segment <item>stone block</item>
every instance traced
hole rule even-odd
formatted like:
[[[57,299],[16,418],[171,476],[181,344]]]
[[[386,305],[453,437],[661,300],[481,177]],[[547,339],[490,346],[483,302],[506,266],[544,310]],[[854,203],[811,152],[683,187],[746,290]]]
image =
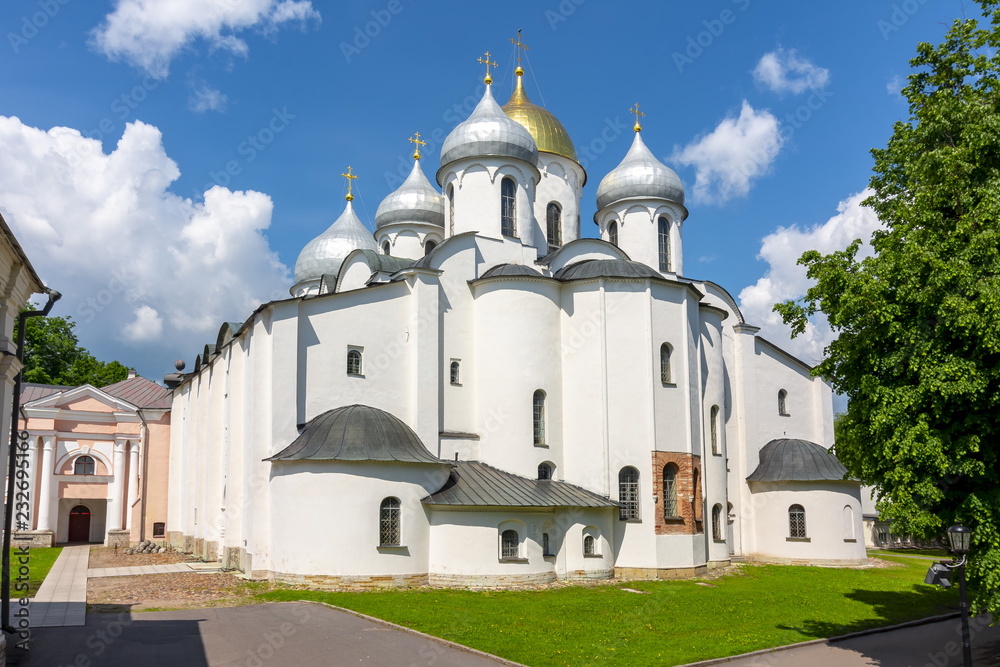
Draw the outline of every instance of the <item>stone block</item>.
[[[130,546],[130,530],[108,530],[105,546],[115,548],[124,549]]]
[[[55,546],[55,534],[51,531],[20,531],[12,534],[12,547],[43,548]]]

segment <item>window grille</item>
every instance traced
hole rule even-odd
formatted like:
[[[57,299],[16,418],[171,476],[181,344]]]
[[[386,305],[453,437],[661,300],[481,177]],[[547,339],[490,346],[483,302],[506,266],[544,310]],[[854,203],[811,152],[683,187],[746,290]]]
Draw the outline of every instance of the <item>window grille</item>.
[[[617,247],[619,242],[618,239],[618,226],[616,221],[612,221],[608,227],[608,239],[611,244]]]
[[[789,507],[789,536],[792,538],[806,538],[805,510],[802,506],[796,504]]]
[[[670,226],[666,217],[660,216],[658,222],[658,239],[659,261],[659,270],[662,272],[669,272],[672,270],[670,253]]]
[[[592,535],[588,535],[584,537],[583,548],[584,546],[584,555],[595,555],[595,539]]]
[[[621,469],[619,476],[619,484],[620,520],[639,519],[639,473],[634,467],[626,467]]]
[[[552,479],[553,471],[553,467],[551,463],[544,462],[538,465],[538,480],[548,480]]]
[[[153,522],[153,538],[161,538],[165,537],[165,522]]]
[[[509,529],[502,532],[501,539],[501,558],[519,558],[519,540],[517,531]]]
[[[95,475],[95,462],[92,457],[84,455],[77,458],[74,464],[74,475]]]
[[[460,362],[456,360],[451,362],[450,369],[450,383],[454,385],[460,384]]]
[[[661,383],[666,384],[672,384],[671,358],[672,349],[668,343],[662,343],[660,350],[661,372]]]
[[[533,441],[535,445],[545,445],[545,392],[541,390],[537,390],[533,396]]]
[[[362,355],[360,351],[355,349],[348,350],[347,361],[347,373],[350,375],[362,375]]]
[[[664,517],[673,518],[679,516],[677,487],[676,482],[678,468],[673,464],[669,464],[665,466],[663,473],[664,507]]]
[[[501,230],[503,235],[513,237],[517,237],[516,224],[516,187],[512,178],[503,178],[501,184]]]
[[[547,206],[546,212],[547,232],[547,240],[550,250],[562,245],[561,238],[561,207],[556,202],[550,202]]]
[[[398,545],[401,543],[400,506],[400,502],[398,498],[390,497],[383,500],[380,507],[380,515],[379,532],[381,545]]]

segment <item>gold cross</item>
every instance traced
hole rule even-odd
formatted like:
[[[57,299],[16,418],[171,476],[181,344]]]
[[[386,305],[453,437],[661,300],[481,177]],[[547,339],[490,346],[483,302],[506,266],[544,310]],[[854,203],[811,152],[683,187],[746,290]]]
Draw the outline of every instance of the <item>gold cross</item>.
[[[641,131],[641,125],[639,121],[640,117],[645,117],[646,114],[639,110],[639,104],[640,103],[636,102],[633,107],[629,109],[629,112],[634,113],[636,117],[636,121],[633,129],[637,132]]]
[[[420,146],[426,145],[426,142],[420,139],[420,132],[415,132],[415,138],[409,138],[408,141],[412,142],[415,146],[415,150],[413,155],[415,159],[419,160],[421,156],[420,150]]]
[[[352,174],[352,166],[349,166],[347,172],[340,175],[347,179],[348,187],[348,192],[345,198],[348,201],[352,201],[354,197],[352,193],[353,181],[354,180],[359,178],[359,176]]]
[[[491,53],[487,50],[484,55],[485,55],[485,59],[481,57],[476,60],[479,62],[485,64],[486,68],[486,75],[484,78],[484,82],[488,84],[492,84],[492,78],[490,72],[490,67],[498,66],[496,62],[491,61]]]
[[[521,42],[521,34],[522,30],[518,29],[516,38],[508,38],[517,48],[517,61],[520,66],[521,59],[521,49],[525,50],[529,50],[531,48]]]

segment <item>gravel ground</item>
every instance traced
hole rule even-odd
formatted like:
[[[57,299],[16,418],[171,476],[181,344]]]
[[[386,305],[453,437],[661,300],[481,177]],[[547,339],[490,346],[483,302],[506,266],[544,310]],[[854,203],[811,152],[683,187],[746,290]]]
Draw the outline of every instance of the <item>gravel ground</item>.
[[[91,611],[106,612],[117,612],[129,608],[133,611],[157,609],[178,609],[223,606],[236,606],[257,603],[253,595],[270,587],[265,583],[253,583],[227,573],[201,573],[191,572],[133,576],[92,578],[88,580],[87,601]]]

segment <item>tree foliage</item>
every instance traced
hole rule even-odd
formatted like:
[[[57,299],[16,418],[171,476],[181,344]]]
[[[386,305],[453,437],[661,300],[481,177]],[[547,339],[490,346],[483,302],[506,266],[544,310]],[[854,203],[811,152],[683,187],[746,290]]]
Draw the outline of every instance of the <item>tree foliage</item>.
[[[1000,2],[981,0],[986,27],[971,18],[954,22],[940,45],[919,44],[903,94],[909,102],[909,121],[897,122],[886,148],[874,150],[873,196],[865,200],[886,226],[872,237],[873,255],[859,259],[860,239],[845,250],[826,255],[810,250],[799,259],[815,282],[802,300],[774,306],[796,333],[802,333],[808,317],[822,311],[838,335],[816,371],[849,397],[848,409],[838,425],[837,454],[854,475],[877,489],[879,513],[892,522],[894,531],[926,538],[940,535],[955,521],[974,530],[969,575],[978,590],[977,608],[1000,612],[1000,253]]]
[[[103,387],[128,378],[128,368],[117,361],[101,362],[80,345],[74,330],[76,325],[70,317],[31,317],[26,320],[25,328],[24,363],[22,381],[29,382],[73,386],[88,384],[98,387]],[[34,310],[30,303],[27,309]]]

